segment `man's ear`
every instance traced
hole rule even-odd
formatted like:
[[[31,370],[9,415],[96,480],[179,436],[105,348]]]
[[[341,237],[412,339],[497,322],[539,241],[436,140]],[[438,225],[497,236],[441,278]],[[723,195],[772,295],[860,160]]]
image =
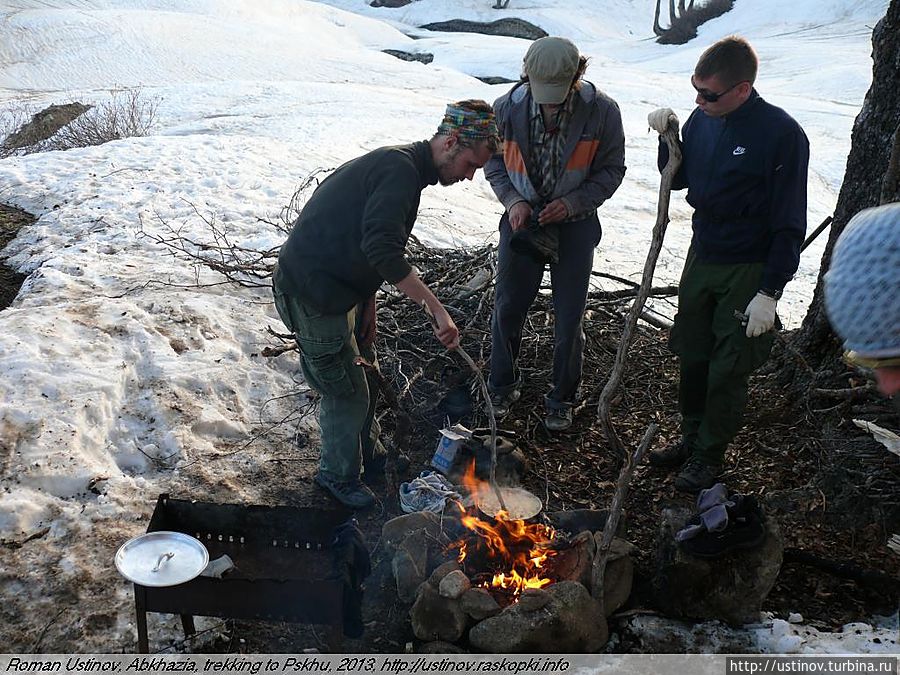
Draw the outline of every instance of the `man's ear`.
[[[454,133],[450,133],[443,137],[443,141],[442,148],[445,152],[451,151],[458,143],[458,135]]]

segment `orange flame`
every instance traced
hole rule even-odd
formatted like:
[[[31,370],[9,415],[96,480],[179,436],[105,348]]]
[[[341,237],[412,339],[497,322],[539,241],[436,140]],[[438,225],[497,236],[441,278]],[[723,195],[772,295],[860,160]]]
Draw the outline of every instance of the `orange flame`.
[[[525,588],[542,588],[554,582],[541,575],[546,572],[545,566],[549,558],[556,555],[555,551],[549,548],[556,532],[551,528],[540,524],[529,524],[521,520],[509,520],[505,511],[500,511],[494,518],[494,525],[471,515],[463,515],[460,520],[466,528],[477,534],[491,564],[499,568],[490,582],[485,581],[482,586],[489,589],[504,589],[516,599]],[[467,468],[462,481],[473,495],[490,488],[488,484],[475,476],[474,460]],[[451,545],[459,548],[458,561],[461,565],[469,554],[466,541],[460,540]]]

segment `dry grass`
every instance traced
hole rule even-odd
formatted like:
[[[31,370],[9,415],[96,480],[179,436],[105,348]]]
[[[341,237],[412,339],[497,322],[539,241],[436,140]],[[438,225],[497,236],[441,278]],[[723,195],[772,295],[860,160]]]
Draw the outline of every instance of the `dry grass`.
[[[14,105],[0,112],[0,135],[4,139],[0,146],[0,158],[9,156],[100,145],[111,141],[148,135],[155,124],[159,98],[146,96],[141,88],[112,91],[108,99],[90,107],[60,128],[53,128],[49,134],[42,132],[41,114],[45,111],[36,112],[23,105]]]

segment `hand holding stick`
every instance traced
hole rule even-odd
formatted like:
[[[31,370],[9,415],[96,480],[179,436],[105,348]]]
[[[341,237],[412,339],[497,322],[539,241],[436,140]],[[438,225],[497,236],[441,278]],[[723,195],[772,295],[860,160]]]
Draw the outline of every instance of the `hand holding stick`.
[[[482,393],[488,409],[488,417],[490,432],[491,462],[489,476],[489,483],[498,501],[501,510],[508,511],[501,492],[495,480],[497,458],[496,441],[497,436],[495,414],[490,398],[490,394],[483,376],[475,362],[460,345],[457,338],[456,346],[449,349],[459,353],[478,379]],[[437,330],[437,322],[427,303],[423,300],[422,307],[432,326]]]

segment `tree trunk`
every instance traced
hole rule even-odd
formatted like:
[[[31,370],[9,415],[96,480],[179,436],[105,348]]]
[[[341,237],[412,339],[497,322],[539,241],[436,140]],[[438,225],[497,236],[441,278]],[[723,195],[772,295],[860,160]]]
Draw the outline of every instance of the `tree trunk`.
[[[891,185],[885,185],[900,114],[900,0],[892,0],[885,15],[878,23],[873,32],[873,80],[860,112],[855,120],[851,138],[851,147],[829,237],[822,260],[817,283],[809,310],[795,339],[795,346],[814,369],[826,367],[840,357],[841,347],[828,322],[823,301],[823,276],[829,267],[834,243],[852,216],[861,210],[882,203],[882,189],[886,192],[884,201],[899,201],[900,195],[896,181]],[[785,368],[791,368],[795,365],[786,361]],[[793,376],[802,374],[798,369]]]
[[[659,23],[659,19],[661,7],[661,0],[656,0],[655,10],[654,15],[653,30],[655,35],[659,36],[663,35],[664,31],[661,27]]]

